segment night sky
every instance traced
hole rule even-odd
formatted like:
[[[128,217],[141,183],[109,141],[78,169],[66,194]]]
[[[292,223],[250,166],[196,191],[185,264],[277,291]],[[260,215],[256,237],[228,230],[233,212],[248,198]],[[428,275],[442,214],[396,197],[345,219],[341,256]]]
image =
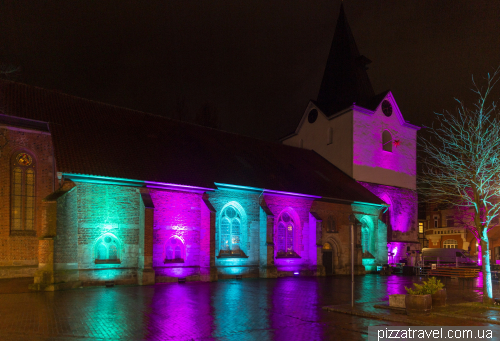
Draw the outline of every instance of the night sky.
[[[325,0],[179,1],[101,1],[35,1],[0,1],[0,62],[21,67],[14,80],[82,97],[166,116],[175,116],[179,101],[186,103],[189,115],[193,116],[205,102],[217,109],[222,129],[271,140],[281,137],[294,130],[309,100],[316,99],[334,31],[340,5],[340,0]],[[390,88],[406,120],[418,125],[431,124],[434,111],[455,108],[453,97],[471,101],[471,75],[480,78],[500,65],[500,1],[472,0],[345,0],[346,15],[361,53],[372,60],[368,71],[376,94]]]

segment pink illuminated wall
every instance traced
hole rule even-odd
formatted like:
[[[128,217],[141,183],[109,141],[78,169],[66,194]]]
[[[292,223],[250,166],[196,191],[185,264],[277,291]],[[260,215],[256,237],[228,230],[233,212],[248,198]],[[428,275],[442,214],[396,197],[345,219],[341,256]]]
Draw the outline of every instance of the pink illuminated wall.
[[[313,201],[314,200],[305,198],[276,195],[264,195],[264,199],[268,207],[275,217],[274,235],[276,240],[274,242],[276,246],[277,228],[280,216],[284,211],[291,212],[292,217],[297,220],[294,233],[294,244],[295,252],[302,258],[281,258],[275,259],[275,264],[278,268],[279,271],[293,271],[300,268],[306,264],[310,264],[310,260],[309,247],[308,243],[309,239],[308,233],[309,229],[309,214]],[[274,253],[276,257],[277,249],[275,246]]]
[[[353,177],[358,181],[363,181],[416,190],[416,135],[419,128],[408,123],[404,119],[391,93],[384,99],[392,104],[392,115],[386,116],[381,109],[381,104],[374,112],[361,108],[356,108],[353,112]],[[392,151],[385,151],[382,146],[382,134],[389,131],[391,138]]]
[[[201,194],[185,192],[160,190],[151,190],[151,196],[155,208],[154,215],[153,248],[153,266],[156,272],[156,276],[183,277],[199,275],[200,257],[201,204]],[[182,254],[184,263],[164,263],[166,256],[166,246],[173,238],[178,238],[182,243]]]

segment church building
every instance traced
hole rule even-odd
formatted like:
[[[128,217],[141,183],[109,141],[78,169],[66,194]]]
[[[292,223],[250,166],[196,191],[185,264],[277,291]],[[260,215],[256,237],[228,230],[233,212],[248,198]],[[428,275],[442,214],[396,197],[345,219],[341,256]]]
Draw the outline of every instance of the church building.
[[[317,100],[310,101],[295,131],[281,140],[284,144],[315,151],[340,169],[389,205],[379,221],[374,224],[368,220],[361,220],[363,258],[364,264],[377,263],[397,263],[405,259],[408,253],[419,249],[416,182],[416,139],[419,128],[405,120],[391,92],[385,91],[379,94],[375,94],[366,70],[370,60],[359,53],[342,5]],[[385,228],[387,239],[383,243],[376,238]]]
[[[390,91],[374,96],[365,69],[368,59],[359,55],[342,7],[318,100],[310,102],[296,132],[279,143],[269,142],[93,101],[11,81],[0,80],[0,278],[34,277],[33,290],[50,290],[102,284],[108,280],[116,284],[148,284],[183,281],[213,281],[226,278],[301,276],[319,276],[350,273],[350,223],[355,228],[355,273],[362,274],[388,262],[388,247],[395,256],[401,256],[416,241],[415,140],[417,128],[404,120]]]

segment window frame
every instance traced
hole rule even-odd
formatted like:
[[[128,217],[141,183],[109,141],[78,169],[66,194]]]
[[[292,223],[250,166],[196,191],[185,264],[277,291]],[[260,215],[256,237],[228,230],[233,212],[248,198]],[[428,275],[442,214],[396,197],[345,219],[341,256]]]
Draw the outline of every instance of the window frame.
[[[219,235],[220,235],[218,244],[219,250],[219,254],[216,258],[248,258],[243,249],[244,245],[243,230],[245,227],[245,213],[233,202],[232,202],[225,205],[222,210],[219,217],[218,227]],[[223,222],[228,221],[227,232],[223,234]],[[234,216],[227,215],[230,210],[234,210]],[[237,232],[235,232],[236,228],[235,222],[237,222]],[[223,244],[226,239],[227,247]],[[236,244],[237,248],[232,247]],[[235,242],[236,237],[238,241]],[[228,236],[224,238],[223,236]],[[225,231],[226,227],[224,227]]]
[[[121,253],[122,253],[120,240],[114,235],[109,233],[106,233],[98,238],[95,242],[93,249],[94,264],[121,264]],[[98,251],[101,246],[103,246],[106,248],[107,258],[98,258]],[[110,250],[111,246],[116,246],[116,258],[110,258]],[[109,238],[112,240],[108,242],[104,239]]]
[[[447,239],[443,241],[443,248],[458,248],[458,241],[454,239]],[[454,247],[448,247],[445,245],[454,245]],[[455,243],[446,243],[449,241],[453,241]]]
[[[276,243],[277,247],[275,251],[276,253],[276,258],[301,258],[296,251],[297,243],[296,236],[297,232],[297,228],[300,222],[297,222],[298,219],[294,217],[296,215],[290,210],[285,208],[280,214],[276,223]],[[284,228],[284,241],[285,250],[280,250],[280,228],[281,224]],[[285,213],[290,219],[288,222],[284,219]],[[291,249],[289,247],[289,237],[291,233]],[[291,232],[290,231],[291,226]]]
[[[164,264],[171,263],[185,263],[187,255],[186,254],[186,249],[185,244],[182,239],[177,236],[174,235],[169,238],[168,239],[164,245]],[[168,248],[171,248],[172,252],[172,258],[168,258]],[[180,257],[177,257],[176,250],[177,252],[177,248],[179,248]],[[172,243],[173,240],[175,240],[175,243]]]
[[[391,132],[388,130],[384,130],[382,133],[382,150],[388,152],[393,152],[392,143],[393,140]],[[388,137],[388,141],[387,139]]]
[[[23,150],[16,150],[11,156],[10,179],[10,208],[9,213],[10,235],[27,235],[36,236],[36,217],[37,179],[37,163],[34,154],[30,151],[22,149]],[[23,165],[19,163],[18,158],[22,154],[29,155],[30,161],[30,165]],[[16,187],[16,177],[13,173],[19,170],[20,177],[18,187]],[[15,216],[15,202],[19,199],[19,214]],[[29,182],[30,173],[32,180],[31,185]],[[31,186],[31,196],[28,192]],[[14,222],[19,219],[18,225]],[[14,228],[16,224],[20,228]],[[16,193],[19,188],[19,194]]]

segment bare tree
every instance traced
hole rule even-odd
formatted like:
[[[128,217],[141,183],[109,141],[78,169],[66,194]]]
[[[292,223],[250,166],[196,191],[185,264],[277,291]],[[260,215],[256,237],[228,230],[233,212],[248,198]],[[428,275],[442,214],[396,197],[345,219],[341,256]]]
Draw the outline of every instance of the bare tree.
[[[473,77],[473,86],[472,90],[477,96],[477,101],[472,107],[468,107],[462,102],[457,99],[458,105],[456,112],[452,113],[446,111],[442,114],[437,114],[437,122],[431,127],[427,129],[428,137],[421,138],[419,143],[424,154],[423,163],[423,174],[419,180],[421,190],[430,203],[445,205],[456,209],[460,213],[460,219],[468,230],[472,232],[481,245],[483,285],[483,303],[492,303],[493,298],[490,268],[490,256],[488,230],[494,227],[493,220],[500,212],[500,120],[495,102],[489,99],[492,90],[499,78],[500,68],[485,78],[485,86],[477,85]]]

